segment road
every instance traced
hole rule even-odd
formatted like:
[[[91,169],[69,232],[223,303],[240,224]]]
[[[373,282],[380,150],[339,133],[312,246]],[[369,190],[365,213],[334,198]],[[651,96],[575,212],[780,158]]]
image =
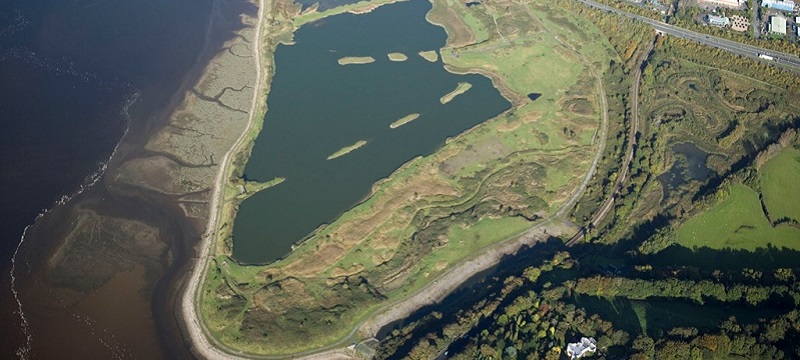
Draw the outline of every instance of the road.
[[[759,60],[759,55],[764,54],[774,58],[770,63],[789,71],[800,74],[800,57],[794,55],[766,49],[708,35],[688,30],[678,27],[656,20],[634,14],[590,0],[576,0],[586,5],[602,10],[619,14],[623,16],[641,21],[650,25],[656,30],[665,34],[691,40],[709,46],[721,49],[735,54],[754,59]]]
[[[760,7],[758,6],[753,6],[752,9],[752,13],[751,22],[753,29],[753,36],[755,39],[759,39],[761,34],[760,33]]]
[[[637,134],[639,131],[639,112],[638,108],[639,102],[639,89],[641,82],[642,67],[649,55],[655,45],[655,41],[652,41],[649,46],[642,54],[634,75],[634,79],[631,90],[632,123],[628,137],[628,145],[622,166],[610,193],[603,205],[599,209],[592,218],[589,225],[592,227],[596,226],[608,213],[613,206],[617,195],[627,178],[631,162],[634,156],[637,143]],[[570,239],[565,245],[572,246],[582,239],[586,229],[584,227]]]

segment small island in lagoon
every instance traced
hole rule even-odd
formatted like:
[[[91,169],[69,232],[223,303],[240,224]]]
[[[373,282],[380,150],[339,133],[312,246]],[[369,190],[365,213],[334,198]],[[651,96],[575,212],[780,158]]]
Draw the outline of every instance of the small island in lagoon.
[[[341,65],[364,64],[366,64],[374,62],[376,60],[372,57],[368,56],[359,57],[355,56],[349,56],[347,57],[339,58],[338,63]]]
[[[408,115],[393,122],[388,126],[392,129],[395,129],[408,123],[417,119],[420,115],[421,114],[415,113]]]
[[[459,82],[455,90],[445,95],[440,98],[440,104],[446,104],[451,101],[456,97],[468,91],[472,86],[472,84],[467,82]]]
[[[331,160],[345,155],[367,144],[367,140],[360,140],[355,143],[351,145],[342,148],[327,157],[327,160]]]
[[[405,54],[397,52],[393,52],[395,53],[390,53],[387,55],[389,59],[390,60],[396,62],[402,62],[407,60],[409,58]]]

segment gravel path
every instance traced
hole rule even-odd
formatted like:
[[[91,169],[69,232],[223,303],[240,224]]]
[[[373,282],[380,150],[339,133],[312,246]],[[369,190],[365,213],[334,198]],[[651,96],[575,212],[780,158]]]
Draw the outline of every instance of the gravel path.
[[[214,245],[216,228],[220,215],[220,210],[224,188],[227,181],[233,153],[241,147],[256,119],[256,111],[263,85],[260,54],[261,50],[261,33],[265,0],[258,0],[258,12],[254,35],[250,42],[257,45],[252,46],[256,81],[254,88],[247,126],[237,140],[235,144],[225,155],[220,163],[211,198],[209,220],[206,226],[206,231],[199,245],[199,254],[185,287],[180,302],[180,315],[183,321],[185,336],[189,337],[193,352],[198,358],[214,359],[239,358],[221,351],[222,346],[214,340],[214,345],[208,341],[213,338],[205,335],[209,332],[200,320],[201,314],[197,311],[202,287],[212,255],[211,251]]]

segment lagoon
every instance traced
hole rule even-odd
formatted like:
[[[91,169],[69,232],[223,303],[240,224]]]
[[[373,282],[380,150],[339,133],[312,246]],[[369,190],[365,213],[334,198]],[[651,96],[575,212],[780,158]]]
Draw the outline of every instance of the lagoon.
[[[443,29],[426,22],[425,17],[431,6],[428,2],[413,1],[384,6],[362,16],[345,13],[304,26],[295,33],[296,45],[281,45],[276,52],[276,68],[263,129],[257,139],[245,172],[246,178],[263,181],[278,177],[287,179],[280,185],[255,194],[241,204],[234,226],[233,255],[237,261],[250,264],[269,263],[286,255],[293,245],[367,196],[374,182],[389,175],[402,164],[417,156],[430,154],[442,145],[445,140],[502,112],[511,106],[492,85],[489,79],[479,75],[457,75],[446,72],[441,61],[430,62],[420,57],[410,57],[405,62],[392,62],[385,55],[394,52],[410,54],[443,47],[447,36]],[[438,99],[462,82],[473,83],[472,89],[444,105]],[[376,58],[374,63],[352,66],[340,66],[337,59],[354,54]],[[366,145],[333,161],[325,160],[331,153],[364,139]],[[392,122],[411,113],[420,113],[426,121],[414,121],[395,129],[388,127]]]

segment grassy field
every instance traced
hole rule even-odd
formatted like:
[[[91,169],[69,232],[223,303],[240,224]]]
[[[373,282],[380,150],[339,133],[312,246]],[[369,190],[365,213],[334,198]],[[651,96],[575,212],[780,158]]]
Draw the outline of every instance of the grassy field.
[[[681,226],[676,232],[676,243],[688,247],[708,247],[714,249],[723,249],[727,248],[736,249],[753,250],[764,247],[770,244],[778,248],[800,249],[800,229],[789,226],[780,226],[773,228],[762,211],[757,193],[745,185],[735,185],[730,188],[730,193],[727,197],[710,209],[694,217]]]
[[[232,262],[222,250],[210,268],[204,296],[204,317],[217,338],[232,348],[259,354],[289,354],[325,346],[340,340],[378,308],[421,289],[439,275],[482,249],[520,233],[532,225],[530,219],[549,216],[571,195],[587,171],[595,149],[589,135],[597,130],[600,117],[594,73],[586,71],[589,58],[598,63],[592,68],[602,73],[609,62],[608,42],[596,41],[598,31],[590,24],[539,3],[535,8],[509,1],[467,8],[462,3],[434,0],[434,9],[455,15],[455,19],[486,28],[478,37],[486,40],[475,46],[442,49],[441,54],[459,53],[442,59],[454,72],[478,72],[491,77],[496,87],[515,104],[513,109],[448,140],[436,153],[407,162],[388,178],[375,184],[369,197],[330,224],[322,227],[284,258],[267,266],[241,266]],[[533,102],[526,96],[533,91],[544,95]],[[536,68],[554,66],[548,71]],[[577,101],[582,107],[571,106]]]
[[[766,163],[761,169],[759,174],[761,178],[761,189],[766,207],[773,221],[783,218],[788,218],[800,222],[800,151],[793,148],[785,148],[777,155]]]
[[[704,209],[708,205],[696,203],[705,190],[706,176],[711,177],[728,174],[736,163],[753,151],[749,143],[761,143],[768,137],[774,137],[774,124],[785,123],[799,112],[800,97],[782,88],[721,68],[710,67],[685,59],[665,37],[657,39],[643,69],[639,103],[639,140],[630,171],[629,186],[616,201],[613,217],[605,233],[598,232],[597,240],[611,242],[624,238],[639,237],[642,233],[639,226],[658,216],[674,216],[681,221],[688,221],[687,209]],[[690,158],[676,151],[675,145],[690,143],[698,148],[688,153],[694,164],[691,169],[684,167]],[[682,243],[690,245],[708,240],[710,246],[724,246],[715,240],[692,238],[683,233]],[[653,252],[652,241],[642,248]],[[592,209],[591,203],[578,209]],[[740,238],[744,230],[740,230],[739,234],[731,239]],[[655,243],[665,244],[660,240],[654,239]],[[607,171],[609,179],[614,173]],[[598,187],[590,187],[590,193]],[[585,196],[583,201],[592,200]],[[770,212],[771,220],[776,220]]]

